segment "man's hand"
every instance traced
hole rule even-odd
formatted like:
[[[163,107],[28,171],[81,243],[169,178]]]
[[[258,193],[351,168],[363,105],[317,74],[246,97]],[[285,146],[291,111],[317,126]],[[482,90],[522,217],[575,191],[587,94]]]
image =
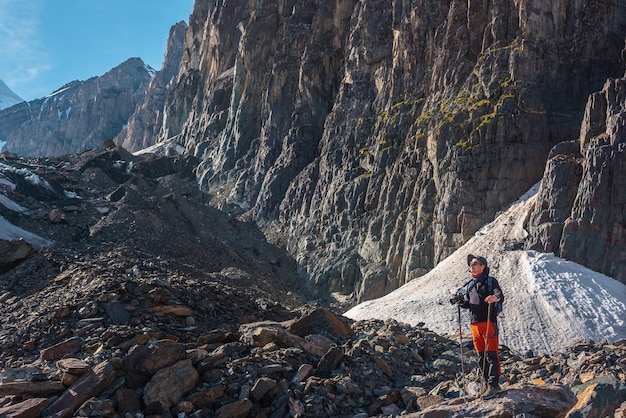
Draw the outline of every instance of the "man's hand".
[[[494,303],[498,301],[498,298],[494,295],[490,295],[486,297],[485,300],[486,303]]]

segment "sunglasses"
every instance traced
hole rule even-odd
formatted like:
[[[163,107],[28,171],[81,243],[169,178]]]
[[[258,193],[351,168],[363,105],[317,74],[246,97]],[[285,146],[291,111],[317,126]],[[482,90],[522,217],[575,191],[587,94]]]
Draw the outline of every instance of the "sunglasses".
[[[483,265],[481,264],[480,263],[476,261],[472,261],[470,264],[470,266]]]

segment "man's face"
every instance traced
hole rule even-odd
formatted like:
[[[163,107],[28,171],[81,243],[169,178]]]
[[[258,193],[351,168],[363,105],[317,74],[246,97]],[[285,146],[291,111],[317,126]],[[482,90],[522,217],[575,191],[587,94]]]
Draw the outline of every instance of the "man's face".
[[[474,258],[470,263],[470,269],[472,274],[478,274],[483,272],[485,268],[485,266],[484,265],[480,263],[480,261]]]

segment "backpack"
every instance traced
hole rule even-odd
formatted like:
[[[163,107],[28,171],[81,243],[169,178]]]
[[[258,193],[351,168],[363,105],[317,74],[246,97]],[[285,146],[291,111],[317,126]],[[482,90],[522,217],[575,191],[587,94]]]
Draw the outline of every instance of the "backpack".
[[[496,315],[500,315],[502,313],[503,309],[503,302],[501,299],[500,301],[496,303]],[[488,276],[488,287],[490,292],[494,291],[493,290],[493,278],[492,276]]]
[[[500,315],[502,313],[503,309],[503,302],[502,300],[496,303],[496,315]],[[487,281],[489,292],[493,292],[493,277],[489,275]],[[469,295],[469,293],[472,288],[476,283],[476,281],[475,280],[471,280],[467,287],[466,294]]]

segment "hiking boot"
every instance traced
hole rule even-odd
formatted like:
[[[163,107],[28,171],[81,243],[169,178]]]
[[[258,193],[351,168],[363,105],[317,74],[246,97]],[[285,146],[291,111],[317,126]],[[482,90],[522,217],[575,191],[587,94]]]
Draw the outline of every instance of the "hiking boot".
[[[490,399],[492,398],[499,392],[500,388],[499,386],[489,386],[481,395],[482,399]]]

